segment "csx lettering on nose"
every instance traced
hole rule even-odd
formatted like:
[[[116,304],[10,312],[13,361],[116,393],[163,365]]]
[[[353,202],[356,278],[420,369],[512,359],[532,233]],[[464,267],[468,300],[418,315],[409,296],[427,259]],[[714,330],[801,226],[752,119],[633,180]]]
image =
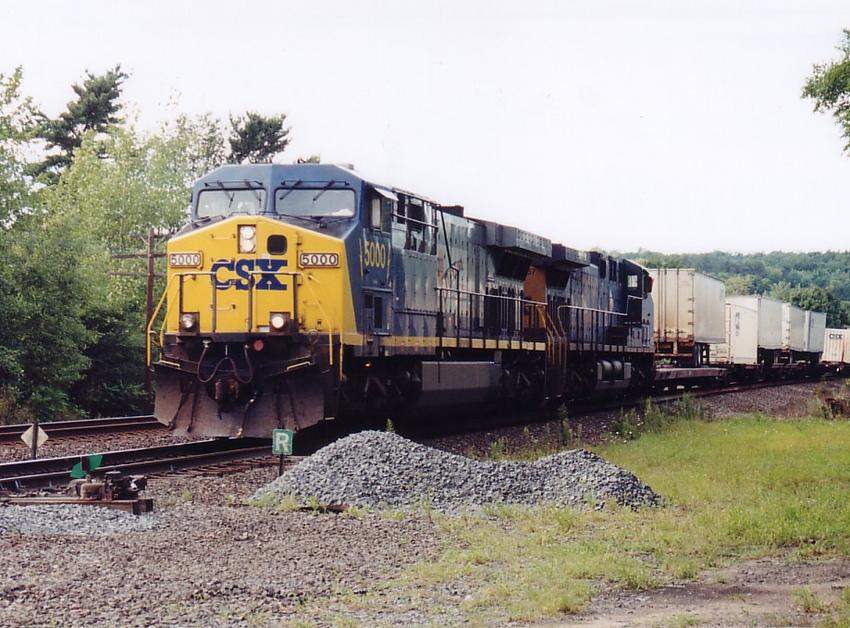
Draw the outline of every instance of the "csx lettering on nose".
[[[218,260],[212,266],[211,270],[216,288],[222,291],[234,286],[237,290],[248,290],[253,276],[255,290],[275,290],[279,291],[286,290],[286,286],[275,273],[279,272],[283,267],[287,266],[287,260],[253,259],[241,259],[237,260]],[[235,274],[236,278],[228,277],[228,274]]]

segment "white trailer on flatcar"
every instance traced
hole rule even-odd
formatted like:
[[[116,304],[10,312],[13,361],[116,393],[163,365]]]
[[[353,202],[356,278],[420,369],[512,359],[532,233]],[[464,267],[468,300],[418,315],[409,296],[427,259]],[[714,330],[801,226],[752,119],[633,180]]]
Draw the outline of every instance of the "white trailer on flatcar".
[[[724,309],[725,295],[725,284],[719,280],[689,268],[657,269],[647,269],[653,281],[650,296],[653,302],[654,316],[654,336],[657,357],[666,358],[677,364],[691,366],[698,366],[707,362],[709,345],[725,341]]]
[[[782,346],[782,302],[759,295],[739,295],[726,298],[725,309],[725,337],[724,342],[713,344],[711,348],[711,362],[721,364],[755,365],[760,364],[771,365]]]
[[[846,364],[850,363],[850,329],[825,328],[824,333],[823,344],[822,361],[831,364]]]

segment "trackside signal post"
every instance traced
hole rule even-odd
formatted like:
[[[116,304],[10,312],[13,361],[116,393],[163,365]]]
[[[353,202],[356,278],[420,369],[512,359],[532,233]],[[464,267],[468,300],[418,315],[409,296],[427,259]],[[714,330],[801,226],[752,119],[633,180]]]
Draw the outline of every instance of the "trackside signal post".
[[[292,456],[294,431],[286,429],[274,429],[272,433],[272,438],[273,454],[279,455],[278,477],[282,476],[284,463],[284,456]]]

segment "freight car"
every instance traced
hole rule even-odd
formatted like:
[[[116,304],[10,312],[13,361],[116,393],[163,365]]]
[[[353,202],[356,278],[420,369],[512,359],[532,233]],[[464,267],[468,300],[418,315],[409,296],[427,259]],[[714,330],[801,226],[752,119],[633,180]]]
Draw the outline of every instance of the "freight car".
[[[667,361],[679,366],[698,367],[708,363],[710,345],[723,342],[725,338],[724,314],[725,286],[721,281],[689,268],[647,269],[653,281],[650,295],[653,301],[654,319],[654,336],[657,359]]]
[[[822,362],[832,370],[844,370],[850,363],[850,329],[824,328]]]
[[[648,388],[653,371],[651,280],[645,269],[626,259],[575,250],[518,228],[465,216],[463,207],[441,205],[428,197],[366,179],[349,168],[327,164],[225,166],[200,179],[193,188],[190,223],[167,244],[167,286],[148,328],[148,360],[156,371],[156,417],[177,431],[210,436],[266,436],[276,427],[302,429],[329,418],[425,418],[437,408],[515,404],[555,404],[568,399]],[[151,343],[159,350],[154,361]]]

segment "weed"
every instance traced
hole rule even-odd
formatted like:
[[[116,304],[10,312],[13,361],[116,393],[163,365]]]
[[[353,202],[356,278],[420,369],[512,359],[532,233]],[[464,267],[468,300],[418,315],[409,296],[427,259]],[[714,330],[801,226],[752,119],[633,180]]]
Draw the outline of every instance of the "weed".
[[[813,613],[821,613],[826,610],[826,606],[808,586],[806,586],[794,592],[794,596],[797,604],[804,612],[812,614]]]
[[[657,432],[663,429],[670,423],[670,416],[662,410],[658,405],[647,399],[644,406],[644,425],[646,430],[652,432]]]
[[[621,412],[620,416],[612,423],[611,428],[613,434],[622,438],[629,439],[637,438],[641,431],[641,424],[635,411],[631,410],[627,412]]]
[[[566,406],[562,404],[558,408],[556,412],[556,417],[560,424],[561,438],[561,443],[564,448],[571,447],[574,439],[573,431],[569,419],[569,415]]]
[[[387,418],[385,427],[385,431],[389,433],[395,433],[396,431],[393,421],[389,418]]]
[[[288,495],[280,496],[273,492],[268,492],[257,498],[252,498],[245,501],[247,505],[274,511],[279,512],[290,512],[300,509],[300,504],[297,498],[293,495]]]
[[[688,614],[674,615],[665,625],[671,628],[686,628],[686,627],[699,625],[702,621],[696,616]]]
[[[361,519],[367,515],[371,512],[370,508],[366,506],[351,506],[344,511],[343,510],[343,515],[351,518]]]
[[[500,460],[505,458],[505,439],[501,437],[490,443],[489,452],[489,458],[496,460]]]
[[[691,395],[685,392],[675,405],[674,416],[679,420],[694,421],[706,419],[705,411],[703,407],[698,403],[694,399]]]
[[[578,447],[584,442],[583,433],[583,424],[579,423],[575,429],[575,442]]]
[[[187,488],[183,488],[180,494],[180,499],[184,502],[192,502],[194,498],[192,492]]]
[[[844,588],[838,600],[830,609],[830,616],[821,624],[826,628],[850,628],[850,588]]]
[[[403,510],[399,509],[384,509],[382,510],[378,510],[377,513],[380,518],[391,521],[402,521],[410,514]]]

